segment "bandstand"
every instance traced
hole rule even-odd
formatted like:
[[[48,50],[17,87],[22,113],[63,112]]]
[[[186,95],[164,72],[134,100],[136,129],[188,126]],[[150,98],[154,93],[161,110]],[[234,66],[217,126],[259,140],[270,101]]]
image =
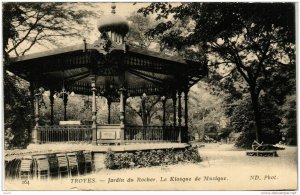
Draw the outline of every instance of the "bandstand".
[[[117,144],[153,142],[188,142],[188,93],[190,88],[207,74],[207,63],[194,61],[166,55],[126,44],[125,40],[126,34],[130,31],[127,21],[115,14],[115,6],[112,6],[112,14],[100,18],[97,26],[100,33],[99,39],[91,45],[85,41],[81,44],[14,58],[11,58],[11,63],[7,69],[30,83],[30,91],[34,98],[35,126],[31,133],[32,143],[65,142],[89,142],[95,145],[112,143]],[[159,126],[133,126],[126,123],[125,110],[126,98],[142,96],[146,94],[162,96],[163,124]],[[92,102],[91,123],[87,124],[81,123],[79,118],[76,124],[68,123],[66,110],[70,93],[92,96]],[[40,110],[41,96],[45,89],[50,91],[51,125],[40,125]],[[106,97],[108,105],[108,120],[106,125],[97,124],[97,108],[96,95]],[[53,106],[55,102],[54,96],[62,97],[64,104],[64,120],[59,124],[53,124],[54,118]],[[110,119],[111,102],[120,102],[120,124],[111,124]],[[170,99],[173,103],[173,125],[166,127],[165,116],[165,102]]]

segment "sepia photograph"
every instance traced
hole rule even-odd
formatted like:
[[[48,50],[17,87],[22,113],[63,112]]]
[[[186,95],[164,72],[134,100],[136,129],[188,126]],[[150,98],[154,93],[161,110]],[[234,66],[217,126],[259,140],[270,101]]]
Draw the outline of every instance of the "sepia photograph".
[[[296,27],[298,2],[13,2],[2,2],[2,83],[2,160],[2,191],[121,191],[274,191],[285,190],[294,195],[298,189],[298,168],[296,92]]]

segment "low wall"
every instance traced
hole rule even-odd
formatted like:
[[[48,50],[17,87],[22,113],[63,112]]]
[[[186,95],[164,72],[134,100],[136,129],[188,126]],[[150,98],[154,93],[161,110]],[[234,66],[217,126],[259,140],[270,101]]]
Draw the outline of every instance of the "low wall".
[[[93,146],[89,144],[56,144],[55,143],[56,147],[53,146],[52,150],[49,150],[53,144],[41,144],[31,145],[29,148],[31,149],[9,151],[5,151],[5,172],[6,177],[11,178],[20,178],[22,174],[22,176],[29,178],[34,178],[39,176],[36,172],[39,163],[43,163],[46,172],[45,177],[52,177],[52,170],[58,171],[58,165],[57,161],[59,156],[65,156],[65,161],[70,164],[68,169],[71,167],[70,162],[73,162],[72,166],[77,168],[78,175],[88,173],[87,171],[83,172],[78,171],[81,170],[86,169],[86,163],[80,154],[87,152],[89,152],[91,157],[89,158],[91,163],[91,169],[94,171],[100,171],[106,168],[105,164],[105,160],[107,152],[121,153],[125,154],[130,153],[132,154],[138,151],[142,151],[143,153],[149,151],[155,151],[159,150],[163,151],[168,150],[185,150],[188,146],[187,144],[179,143],[163,143],[155,144],[135,144],[115,146]],[[66,170],[66,177],[71,177],[75,174],[76,176],[76,171],[72,173],[68,170]],[[76,163],[76,158],[78,163],[74,165],[74,159]],[[58,172],[58,177],[60,177]],[[71,153],[72,155],[72,160],[71,157]]]

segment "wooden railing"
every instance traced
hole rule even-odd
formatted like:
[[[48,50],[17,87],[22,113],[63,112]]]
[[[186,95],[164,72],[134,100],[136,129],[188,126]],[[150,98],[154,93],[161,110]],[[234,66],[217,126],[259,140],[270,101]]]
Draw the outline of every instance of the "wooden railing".
[[[42,143],[51,142],[73,142],[91,142],[92,138],[92,130],[91,125],[56,125],[52,126],[39,126],[38,129],[40,133],[40,140]]]
[[[179,133],[180,131],[179,127],[169,126],[164,126],[166,127],[160,126],[125,126],[124,136],[125,140],[125,142],[133,142],[137,143],[140,142],[177,142],[179,137]]]

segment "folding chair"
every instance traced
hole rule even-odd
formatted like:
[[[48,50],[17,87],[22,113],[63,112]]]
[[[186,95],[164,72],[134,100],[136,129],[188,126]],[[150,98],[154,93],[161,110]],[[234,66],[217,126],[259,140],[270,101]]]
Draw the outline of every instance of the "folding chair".
[[[22,179],[27,179],[27,180],[33,177],[32,172],[32,168],[33,160],[31,156],[26,156],[22,158],[21,161],[19,173],[19,177]]]
[[[35,155],[33,156],[32,156],[34,160],[34,168],[35,176],[39,179],[48,179],[50,175],[49,172],[50,172],[50,168],[48,158],[46,155]]]
[[[78,168],[78,164],[77,157],[75,152],[71,152],[73,153],[68,153],[66,154],[68,159],[69,170],[69,174],[71,177],[76,176],[80,175],[79,174]]]
[[[48,157],[50,168],[50,177],[53,178],[58,178],[59,174],[59,169],[58,160],[56,154],[49,154]]]
[[[78,170],[80,175],[84,175],[85,173],[85,163],[86,165],[85,160],[85,158],[83,152],[84,151],[77,151],[76,153],[78,164]]]
[[[85,160],[85,173],[88,173],[92,171],[93,170],[92,157],[92,153],[89,151],[84,151],[83,153]]]
[[[56,155],[58,162],[58,172],[59,178],[66,177],[70,176],[69,175],[69,172],[68,161],[67,157],[65,153],[58,153],[60,154],[56,154]]]

